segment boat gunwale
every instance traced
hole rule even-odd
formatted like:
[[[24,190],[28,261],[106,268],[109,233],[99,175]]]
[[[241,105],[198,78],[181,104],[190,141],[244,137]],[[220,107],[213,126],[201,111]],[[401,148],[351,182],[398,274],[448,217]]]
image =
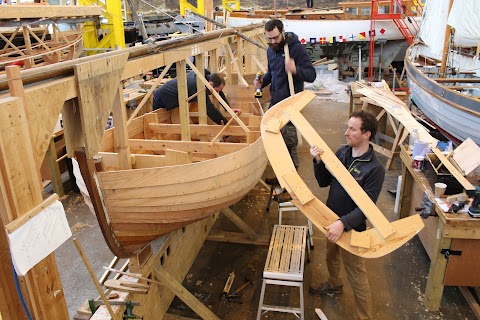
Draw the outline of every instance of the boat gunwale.
[[[415,45],[410,46],[405,57],[406,71],[409,77],[413,81],[424,90],[428,92],[436,98],[442,101],[453,108],[469,113],[474,116],[480,117],[480,112],[475,110],[469,109],[449,100],[433,91],[425,86],[425,84],[420,83],[416,75],[429,84],[435,89],[448,92],[449,94],[453,95],[459,99],[469,101],[479,105],[480,109],[480,102],[479,100],[461,93],[455,90],[449,89],[448,86],[444,86],[440,84],[433,79],[428,77],[415,66],[413,62],[409,56]]]

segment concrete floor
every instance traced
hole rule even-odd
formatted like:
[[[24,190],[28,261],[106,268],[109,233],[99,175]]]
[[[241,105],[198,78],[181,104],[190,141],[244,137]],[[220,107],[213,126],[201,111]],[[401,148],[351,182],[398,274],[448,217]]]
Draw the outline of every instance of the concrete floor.
[[[222,319],[255,319],[260,295],[262,275],[268,247],[262,246],[232,244],[207,241],[197,257],[183,285]],[[366,264],[373,297],[374,319],[476,319],[473,313],[457,287],[445,287],[440,312],[427,312],[423,304],[423,297],[428,275],[429,259],[419,239],[415,237],[401,248],[382,258],[367,260]],[[339,295],[314,296],[308,293],[310,283],[324,281],[327,276],[325,260],[325,237],[320,231],[314,230],[314,248],[310,261],[305,267],[304,291],[305,301],[305,319],[316,319],[314,308],[321,308],[330,320],[356,319],[352,291],[347,282],[344,286],[344,293]],[[63,200],[73,234],[80,240],[98,277],[103,273],[102,266],[107,266],[113,257],[106,246],[95,218],[83,203],[81,196],[70,193]],[[98,294],[72,242],[68,241],[56,251],[57,260],[70,313],[72,317],[78,307],[87,299],[95,298]],[[348,111],[348,104],[329,101],[315,100],[305,110],[306,117],[334,151],[344,140],[344,132]],[[256,189],[231,208],[260,235],[269,235],[278,218],[276,205],[274,201],[268,214],[265,210],[269,191]],[[377,204],[388,219],[394,220],[394,197],[386,191],[396,188],[398,176],[401,172],[401,164],[398,158],[387,173],[383,189]],[[299,147],[301,161],[300,174],[319,199],[326,200],[327,189],[320,190],[314,178],[308,146]],[[231,302],[222,302],[219,298],[228,276],[234,270],[236,275],[232,290],[242,285],[247,275],[256,282],[242,291],[242,304]],[[269,287],[266,296],[266,302],[296,306],[298,302],[298,289]],[[182,302],[176,297],[168,312],[191,318],[199,318]],[[284,214],[283,224],[306,224],[306,218],[300,213]],[[230,221],[221,215],[213,229],[224,231],[239,231]],[[292,315],[268,312],[261,319],[297,319]],[[271,167],[264,174],[269,177],[273,175]]]

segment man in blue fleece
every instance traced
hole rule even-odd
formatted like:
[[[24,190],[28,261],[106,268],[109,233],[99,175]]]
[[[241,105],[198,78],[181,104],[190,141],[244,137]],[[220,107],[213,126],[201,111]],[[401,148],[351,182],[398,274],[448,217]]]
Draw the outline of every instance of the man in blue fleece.
[[[176,78],[167,82],[156,90],[153,95],[154,96],[152,108],[155,110],[161,108],[165,108],[167,111],[179,107],[178,96],[177,78]],[[207,69],[204,76],[209,82],[211,86],[215,89],[226,103],[229,104],[227,99],[222,90],[226,84],[222,76],[216,73],[211,74]],[[206,104],[208,117],[217,124],[226,124],[227,120],[217,108],[213,104],[209,97],[211,93],[206,89]],[[187,82],[188,96],[191,96],[197,92],[196,75],[193,71],[187,74]],[[235,113],[239,114],[241,113],[240,109],[232,109]],[[192,102],[197,101],[196,96],[190,101]]]
[[[312,146],[309,151],[313,157],[314,173],[320,187],[330,186],[329,194],[326,205],[339,216],[339,219],[326,228],[327,232],[327,250],[326,259],[329,276],[328,281],[317,286],[313,284],[310,288],[310,292],[315,294],[342,293],[343,287],[340,266],[342,260],[348,280],[353,290],[356,309],[358,319],[372,319],[372,305],[370,289],[364,262],[364,259],[349,252],[334,244],[345,231],[353,229],[360,232],[366,230],[366,217],[337,180],[326,168],[320,157],[323,151],[316,146]],[[385,168],[378,158],[369,142],[374,138],[377,130],[377,121],[375,116],[371,113],[362,110],[351,113],[345,134],[347,145],[340,147],[335,154],[371,199],[376,203],[382,187],[385,175]]]
[[[261,85],[262,88],[270,85],[270,90],[271,98],[270,102],[272,106],[290,96],[287,72],[290,71],[293,76],[295,94],[304,90],[304,82],[313,82],[316,77],[316,72],[308,55],[304,45],[300,43],[297,35],[291,32],[284,32],[284,27],[282,22],[277,19],[272,19],[265,24],[265,33],[269,47],[267,51],[268,65],[268,70],[263,77]],[[282,130],[282,135],[296,168],[300,167],[297,152],[297,148],[298,140],[295,126],[289,122]],[[290,57],[290,61],[285,61],[284,47],[288,43]],[[253,84],[257,87],[260,85],[257,81]]]

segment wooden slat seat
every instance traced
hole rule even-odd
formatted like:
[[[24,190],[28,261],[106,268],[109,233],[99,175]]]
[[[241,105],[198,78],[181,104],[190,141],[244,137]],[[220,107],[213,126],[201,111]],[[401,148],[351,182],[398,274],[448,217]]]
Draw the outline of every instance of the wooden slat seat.
[[[303,279],[307,230],[306,226],[275,225],[273,231],[263,275],[263,280],[259,307],[257,315],[257,320],[261,318],[262,312],[272,311],[292,313],[297,316],[300,315],[300,319],[304,320],[303,291]],[[263,304],[265,293],[266,284],[298,287],[300,292],[300,307],[276,306]]]

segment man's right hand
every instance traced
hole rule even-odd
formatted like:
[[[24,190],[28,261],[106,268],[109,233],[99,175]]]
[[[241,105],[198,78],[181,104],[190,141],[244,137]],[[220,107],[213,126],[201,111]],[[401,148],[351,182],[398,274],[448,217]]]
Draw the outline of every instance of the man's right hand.
[[[261,86],[261,82],[255,78],[253,84],[255,89],[256,88],[260,88]]]
[[[323,150],[318,148],[316,145],[312,145],[310,149],[310,154],[314,157],[318,164],[321,160],[320,156],[322,155],[324,151]]]

